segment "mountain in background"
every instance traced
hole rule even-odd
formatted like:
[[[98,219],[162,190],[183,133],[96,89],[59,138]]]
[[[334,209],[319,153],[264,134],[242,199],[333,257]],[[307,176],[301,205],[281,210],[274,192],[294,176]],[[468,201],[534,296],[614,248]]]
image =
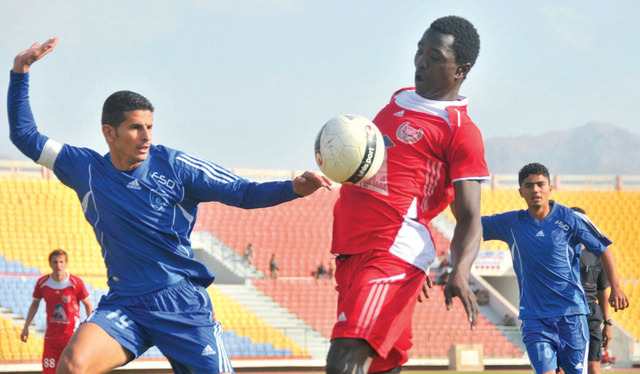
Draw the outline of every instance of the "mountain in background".
[[[490,172],[494,174],[517,174],[521,167],[530,162],[538,162],[547,166],[552,175],[560,174],[601,175],[640,175],[640,136],[625,129],[600,122],[593,122],[582,126],[568,130],[545,133],[539,136],[502,137],[485,139],[486,157]],[[0,151],[0,159],[11,159],[6,155]]]
[[[538,162],[547,166],[552,174],[575,174],[640,175],[640,135],[632,133],[628,130],[616,127],[606,123],[593,122],[583,126],[568,130],[545,133],[539,136],[504,137],[485,139],[486,157],[490,172],[494,174],[516,174],[521,167],[531,162]]]

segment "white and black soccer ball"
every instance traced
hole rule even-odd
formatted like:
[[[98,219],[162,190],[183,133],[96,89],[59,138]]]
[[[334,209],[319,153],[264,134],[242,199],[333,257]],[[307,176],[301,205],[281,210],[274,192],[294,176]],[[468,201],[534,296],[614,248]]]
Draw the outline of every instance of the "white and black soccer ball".
[[[328,121],[320,130],[315,140],[315,153],[316,161],[322,172],[334,182],[354,184],[365,181],[375,175],[380,168],[385,158],[385,148],[383,136],[375,124],[363,116],[352,114],[343,114]]]

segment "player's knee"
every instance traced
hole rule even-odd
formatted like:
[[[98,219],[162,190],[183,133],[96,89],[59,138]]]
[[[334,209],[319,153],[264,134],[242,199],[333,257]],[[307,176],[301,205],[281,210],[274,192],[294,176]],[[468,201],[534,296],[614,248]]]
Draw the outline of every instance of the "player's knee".
[[[59,360],[56,372],[56,374],[74,374],[87,373],[88,369],[86,363],[87,362],[83,363],[81,359],[76,355],[75,357],[70,350],[65,349]]]

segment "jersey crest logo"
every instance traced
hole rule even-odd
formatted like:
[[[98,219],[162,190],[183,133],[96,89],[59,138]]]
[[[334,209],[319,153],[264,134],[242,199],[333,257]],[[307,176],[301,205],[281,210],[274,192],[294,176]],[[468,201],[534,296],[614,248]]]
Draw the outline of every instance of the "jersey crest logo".
[[[399,127],[396,133],[397,138],[402,142],[408,144],[412,144],[416,142],[422,138],[423,133],[423,129],[417,129],[411,126],[410,122],[403,122]]]
[[[216,353],[216,351],[212,349],[213,348],[209,345],[207,345],[204,349],[201,354],[201,356],[206,356],[215,355]]]
[[[563,246],[566,244],[567,240],[566,235],[562,228],[556,228],[552,233],[552,239],[555,245]]]
[[[68,303],[72,300],[71,299],[69,296],[65,295],[64,294],[61,298],[62,302],[67,303]]]
[[[141,190],[141,187],[137,179],[134,180],[127,184],[127,187],[128,189]]]
[[[168,195],[164,191],[160,189],[150,190],[150,200],[151,206],[157,211],[162,211],[165,207],[169,205]]]
[[[68,323],[68,320],[66,312],[65,312],[63,304],[59,303],[61,304],[56,304],[54,307],[53,313],[50,322],[53,323],[59,323],[64,324]]]

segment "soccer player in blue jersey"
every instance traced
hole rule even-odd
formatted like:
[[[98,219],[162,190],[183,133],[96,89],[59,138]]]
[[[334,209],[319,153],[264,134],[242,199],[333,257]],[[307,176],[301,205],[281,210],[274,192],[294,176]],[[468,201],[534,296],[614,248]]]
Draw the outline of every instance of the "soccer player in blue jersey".
[[[567,374],[587,373],[587,359],[589,332],[586,316],[589,310],[580,277],[581,242],[585,249],[600,257],[611,284],[610,304],[616,311],[628,308],[629,302],[620,285],[612,253],[607,247],[612,243],[587,217],[549,199],[552,189],[549,172],[544,165],[533,163],[525,166],[519,172],[519,192],[526,202],[529,209],[509,212],[482,217],[483,234],[484,240],[502,240],[509,245],[520,290],[520,314],[522,335],[532,366],[537,374],[552,374],[559,364]]]
[[[215,277],[206,266],[195,260],[190,238],[200,201],[215,201],[247,209],[271,206],[311,194],[319,188],[331,186],[329,179],[308,171],[291,181],[258,183],[250,182],[215,164],[167,147],[152,144],[153,106],[145,97],[129,91],[116,92],[105,101],[102,116],[102,131],[111,152],[103,156],[90,149],[61,144],[39,133],[30,107],[28,93],[28,72],[31,65],[54,49],[59,39],[53,38],[42,44],[36,43],[16,56],[11,74],[8,96],[8,112],[11,140],[28,157],[53,171],[60,181],[76,191],[87,221],[93,226],[107,269],[109,292],[84,324],[79,327],[61,357],[57,372],[108,372],[138,357],[155,344],[169,360],[175,373],[229,373],[233,371],[220,336],[221,326],[213,317],[213,308],[206,290]]]

